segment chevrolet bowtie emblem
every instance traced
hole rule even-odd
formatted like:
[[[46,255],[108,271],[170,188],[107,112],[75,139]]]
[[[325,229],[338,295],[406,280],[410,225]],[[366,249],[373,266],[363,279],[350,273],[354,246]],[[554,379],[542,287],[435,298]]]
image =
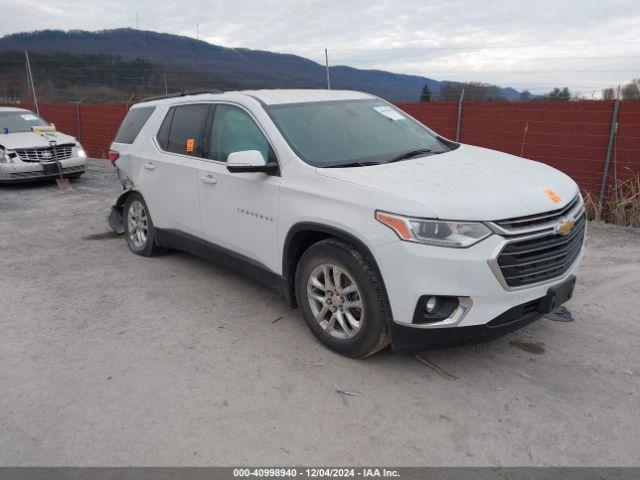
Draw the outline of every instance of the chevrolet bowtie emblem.
[[[575,225],[575,221],[573,220],[566,220],[561,223],[557,225],[555,229],[557,234],[563,235],[567,235],[571,232]]]

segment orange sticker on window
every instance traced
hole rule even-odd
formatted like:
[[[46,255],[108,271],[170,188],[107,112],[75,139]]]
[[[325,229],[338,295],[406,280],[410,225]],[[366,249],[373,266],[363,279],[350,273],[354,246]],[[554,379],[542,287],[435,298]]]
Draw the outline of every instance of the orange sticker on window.
[[[544,192],[552,201],[554,203],[559,203],[563,200],[562,199],[554,190],[550,189],[545,189]]]
[[[188,138],[186,144],[186,148],[185,148],[187,153],[191,153],[194,151],[195,147],[195,139],[191,138],[189,140]]]

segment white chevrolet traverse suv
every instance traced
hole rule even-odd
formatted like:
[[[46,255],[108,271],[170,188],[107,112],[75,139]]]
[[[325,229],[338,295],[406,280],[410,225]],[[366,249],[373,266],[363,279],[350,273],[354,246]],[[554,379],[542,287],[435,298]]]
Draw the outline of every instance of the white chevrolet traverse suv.
[[[456,143],[443,138],[392,105],[372,95],[349,91],[303,90],[266,90],[178,95],[144,101],[131,107],[109,152],[125,190],[108,213],[111,226],[124,235],[132,252],[149,257],[179,248],[246,273],[279,290],[292,307],[299,307],[313,334],[329,348],[352,357],[367,357],[391,343],[395,351],[408,352],[491,339],[534,321],[571,298],[585,237],[586,221],[578,186],[571,178],[549,166],[491,150]]]
[[[77,178],[85,172],[87,161],[86,155],[79,142],[73,137],[56,131],[55,127],[33,112],[25,109],[8,107],[0,107],[0,183],[18,183],[30,181],[63,177],[68,178]]]

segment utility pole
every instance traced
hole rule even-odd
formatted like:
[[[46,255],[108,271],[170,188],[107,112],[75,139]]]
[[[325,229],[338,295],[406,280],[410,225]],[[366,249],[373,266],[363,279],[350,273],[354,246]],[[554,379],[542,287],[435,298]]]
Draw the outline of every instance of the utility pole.
[[[199,24],[196,24],[197,38],[198,41],[200,39],[199,34]]]
[[[456,142],[460,141],[461,120],[462,114],[462,108],[463,100],[465,89],[463,88],[459,99],[458,108],[457,118],[456,133]]]
[[[530,119],[527,119],[527,120],[524,127],[523,137],[521,151],[521,155],[519,156],[523,157],[524,156],[524,152],[526,140],[529,124]]]
[[[31,90],[31,85],[29,71],[28,66],[28,64],[26,68],[27,86],[27,91],[30,92]],[[22,99],[21,100],[22,102]]]
[[[83,100],[84,99],[81,99],[76,102],[74,102],[76,105],[76,118],[77,134],[77,138],[80,142],[81,140],[82,136],[82,132],[81,111],[81,104]]]
[[[30,84],[34,103],[34,106],[37,114],[39,115],[39,110],[38,103],[36,95],[34,83],[31,69],[29,57],[27,51],[25,51],[26,62],[27,70],[27,74],[28,80]]]
[[[139,14],[137,13],[135,14],[136,22],[136,30],[139,30]]]
[[[607,182],[609,171],[612,150],[618,125],[617,118],[620,105],[620,92],[621,88],[619,85],[618,88],[613,110],[607,149],[605,159],[604,170],[601,183],[601,188],[599,196],[599,201],[601,210],[604,206],[606,193]]]
[[[331,91],[330,75],[328,57],[328,52],[326,48],[325,49],[325,55],[326,69],[327,85],[327,89]]]
[[[165,72],[164,77],[164,81],[165,95],[168,95],[167,77],[166,73]]]

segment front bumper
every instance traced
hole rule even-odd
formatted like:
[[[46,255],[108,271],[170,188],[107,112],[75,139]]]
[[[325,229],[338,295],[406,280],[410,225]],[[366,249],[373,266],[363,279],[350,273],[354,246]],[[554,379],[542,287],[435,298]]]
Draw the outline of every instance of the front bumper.
[[[492,322],[507,312],[518,312],[520,307],[544,299],[550,288],[562,284],[577,271],[583,251],[563,275],[545,282],[518,289],[508,289],[502,285],[490,267],[490,259],[496,259],[508,240],[498,235],[493,235],[468,249],[445,248],[400,241],[394,241],[375,247],[374,254],[386,286],[393,320],[390,325],[393,348],[401,351],[426,349],[457,344],[490,340],[532,322],[544,314],[536,311],[528,311],[524,314],[512,316],[509,322],[496,324]],[[461,301],[461,308],[450,319],[432,324],[413,324],[415,308],[422,295],[457,296]]]
[[[395,352],[404,354],[415,353],[427,350],[487,342],[519,329],[543,317],[548,312],[556,308],[571,296],[575,282],[575,277],[571,276],[558,286],[569,288],[569,297],[558,301],[554,298],[555,293],[551,287],[544,297],[511,308],[501,314],[484,325],[476,325],[453,328],[419,329],[400,325],[394,322],[390,327],[393,341],[392,346]]]
[[[56,162],[49,162],[46,164],[35,162],[24,162],[16,160],[12,163],[0,163],[0,183],[20,183],[43,180],[59,178],[60,174]],[[85,172],[88,159],[79,157],[72,157],[61,161],[60,162],[63,177],[76,176]]]
[[[445,328],[426,330],[422,330],[404,326],[394,323],[391,327],[392,347],[395,352],[403,354],[411,354],[423,351],[481,343],[487,342],[519,329],[541,318],[545,314],[538,312],[532,312],[514,318],[511,322],[494,326],[490,324],[451,328]],[[505,313],[517,312],[521,307],[514,307]]]

